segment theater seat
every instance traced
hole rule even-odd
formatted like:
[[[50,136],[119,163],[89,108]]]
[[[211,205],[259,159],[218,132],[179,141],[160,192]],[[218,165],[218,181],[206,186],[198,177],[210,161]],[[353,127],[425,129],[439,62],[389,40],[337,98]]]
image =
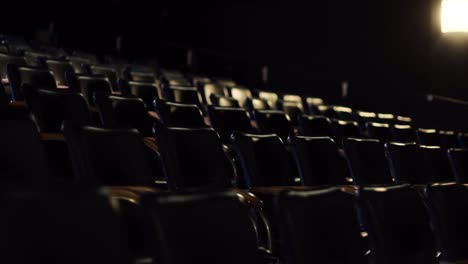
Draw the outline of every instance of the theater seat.
[[[283,110],[285,114],[287,114],[290,118],[291,124],[296,127],[298,126],[298,119],[303,113],[302,103],[300,102],[296,102],[282,101],[280,106],[277,107],[282,110]]]
[[[428,215],[423,201],[417,190],[407,185],[399,185],[390,187],[364,187],[359,189],[358,194],[358,203],[361,210],[361,214],[363,222],[363,228],[368,232],[371,251],[370,258],[372,263],[426,263],[435,264],[440,262],[436,259],[437,253],[432,233]]]
[[[0,245],[2,249],[2,262],[9,263],[61,263],[80,264],[84,263],[95,264],[109,263],[118,264],[129,264],[134,263],[128,249],[127,237],[120,220],[111,208],[109,199],[96,191],[65,185],[45,184],[18,188],[3,189],[1,201],[2,205],[2,216],[0,220]]]
[[[318,106],[324,104],[324,100],[320,98],[316,97],[305,97],[303,100],[304,110],[306,113],[307,114],[311,115],[315,114],[319,114]]]
[[[292,125],[289,116],[284,113],[284,112],[276,110],[264,110],[260,111],[253,111],[253,118],[257,124],[257,128],[260,133],[273,133],[277,135],[284,141],[286,141],[288,137],[292,130]]]
[[[328,137],[313,137],[291,136],[289,139],[292,152],[295,158],[296,164],[301,180],[303,186],[332,185],[346,185],[352,182],[351,176],[349,174],[345,159],[339,153],[338,147],[332,139]]]
[[[109,82],[107,77],[103,76],[91,76],[77,75],[71,74],[67,76],[67,81],[69,85],[69,89],[72,91],[78,92],[82,94],[86,100],[89,106],[95,107],[94,101],[93,97],[95,93],[110,94],[112,93],[112,89]]]
[[[270,108],[268,103],[266,100],[258,98],[248,98],[247,100],[246,98],[245,104],[244,106],[249,113],[251,113],[255,110],[270,110]]]
[[[66,75],[69,74],[73,73],[74,71],[73,67],[70,62],[65,60],[51,59],[44,59],[42,63],[41,64],[52,72],[58,86],[59,85],[67,85]]]
[[[444,182],[452,182],[455,180],[452,172],[448,158],[447,151],[439,146],[420,146],[419,148],[424,158],[425,174],[429,182],[441,183]]]
[[[245,107],[245,103],[248,98],[252,98],[253,97],[252,93],[248,88],[244,87],[232,87],[229,91],[232,98],[236,99],[241,107]]]
[[[155,131],[156,133],[156,140],[159,146],[165,175],[167,177],[169,189],[174,191],[192,189],[223,189],[232,186],[233,169],[225,155],[221,141],[217,133],[212,128],[186,128],[168,127],[157,122]]]
[[[12,100],[15,101],[24,101],[24,96],[20,87],[24,84],[32,85],[35,89],[53,90],[57,89],[55,80],[52,74],[49,70],[44,69],[13,65],[14,64],[8,64],[7,67],[9,84],[10,88],[9,92]]]
[[[117,71],[114,67],[106,65],[89,65],[89,74],[94,75],[102,75],[107,77],[112,89],[112,91],[120,91],[118,84],[119,73]]]
[[[467,186],[455,184],[433,184],[427,186],[424,193],[428,201],[428,206],[438,251],[440,251],[440,255],[439,259],[441,263],[465,263],[468,259],[468,228],[466,224],[468,220],[466,209],[468,205],[468,191]]]
[[[209,105],[210,105],[214,104],[213,103],[212,99],[211,101],[212,95],[219,96],[228,96],[229,94],[227,89],[221,85],[216,83],[210,83],[202,85],[201,93],[204,95],[204,102]]]
[[[458,141],[457,132],[448,130],[439,130],[438,132],[441,143],[440,143],[442,147],[446,149],[453,148],[459,148],[460,146]]]
[[[277,109],[277,102],[279,99],[279,97],[277,93],[266,91],[258,91],[258,98],[263,99],[267,101],[270,109]]]
[[[333,137],[333,132],[330,119],[326,117],[322,116],[301,115],[298,120],[299,127],[299,131],[300,135],[304,136],[317,137]]]
[[[202,101],[202,97],[199,93],[197,89],[193,87],[171,86],[167,84],[162,83],[161,86],[161,90],[163,94],[164,99],[177,103],[192,104],[200,105]]]
[[[104,127],[111,128],[136,128],[142,137],[153,137],[152,129],[155,119],[151,118],[148,113],[145,103],[142,99],[133,97],[126,97],[97,93],[95,93],[94,100],[100,115],[102,124]]]
[[[448,154],[453,174],[457,183],[462,184],[468,183],[468,150],[466,149],[448,149]]]
[[[414,130],[412,126],[410,125],[405,125],[395,124],[390,128],[392,140],[398,142],[416,142],[416,135]]]
[[[79,127],[65,123],[64,132],[75,172],[78,182],[93,186],[109,185],[110,186],[154,186],[154,181],[159,175],[152,175],[150,165],[147,159],[145,146],[142,139],[136,129],[107,129],[87,126]]]
[[[252,132],[253,128],[251,127],[250,120],[245,110],[237,108],[231,108],[221,107],[207,106],[207,112],[211,126],[217,131],[224,143],[230,143],[230,138],[232,133],[236,131],[241,132]]]
[[[349,168],[352,174],[353,182],[357,185],[384,185],[393,184],[393,180],[390,173],[388,165],[385,158],[384,146],[378,140],[370,139],[366,139],[346,138],[344,141],[344,148]]]
[[[210,97],[211,102],[213,106],[222,107],[232,107],[239,108],[240,106],[238,101],[234,98],[226,96],[221,96],[213,94],[211,94]]]
[[[385,143],[386,154],[389,164],[391,170],[392,176],[398,184],[406,183],[417,184],[425,184],[429,182],[428,176],[425,172],[424,157],[417,144],[413,142],[411,143],[391,142]]]
[[[261,135],[241,133],[235,133],[232,137],[232,143],[235,150],[240,159],[244,177],[247,187],[250,189],[257,187],[288,186],[293,186],[294,182],[295,172],[290,159],[290,155],[283,144],[282,140],[276,135],[272,134],[267,134]]]
[[[318,105],[317,108],[321,115],[325,116],[332,119],[339,119],[348,121],[353,120],[352,109],[348,107],[339,106],[331,105]]]
[[[16,55],[3,53],[0,53],[0,74],[2,79],[7,78],[7,65],[10,64],[21,66],[27,65],[24,59],[24,57]]]
[[[141,82],[130,81],[132,82],[127,82],[128,91],[129,95],[132,95],[139,98],[143,100],[146,106],[149,111],[153,111],[154,110],[153,103],[155,99],[159,98],[159,94],[158,89],[155,84],[151,83]],[[121,87],[120,91],[122,91],[126,90]]]
[[[391,139],[390,130],[390,125],[385,123],[381,123],[370,122],[366,123],[366,127],[368,135],[369,138],[378,140],[382,143],[384,143],[390,140]]]
[[[420,128],[416,130],[417,140],[418,144],[428,146],[441,146],[441,140],[437,131],[438,130],[432,129],[426,129]]]
[[[153,251],[155,260],[162,264],[175,264],[196,263],[217,264],[221,263],[230,264],[248,263],[255,264],[265,263],[257,246],[256,233],[247,207],[240,202],[236,193],[215,193],[171,194],[150,195],[142,198],[142,203],[149,215],[148,219],[154,227],[154,232],[147,235],[155,241],[156,246]]]
[[[361,134],[358,123],[354,121],[349,121],[332,119],[331,124],[332,122],[332,127],[334,136],[333,137],[338,146],[342,147],[343,145],[343,141],[344,139],[349,137],[356,138],[360,138]]]
[[[159,117],[160,122],[166,126],[183,127],[205,127],[206,125],[204,121],[203,114],[201,110],[197,105],[193,104],[188,104],[174,103],[163,100],[157,99],[154,102],[155,110]]]
[[[285,263],[303,264],[314,263],[339,263],[348,264],[368,263],[366,254],[367,248],[366,242],[361,236],[360,228],[355,207],[355,199],[352,194],[345,193],[336,187],[304,191],[289,191],[281,193],[276,199],[275,208],[280,233],[281,251]]]

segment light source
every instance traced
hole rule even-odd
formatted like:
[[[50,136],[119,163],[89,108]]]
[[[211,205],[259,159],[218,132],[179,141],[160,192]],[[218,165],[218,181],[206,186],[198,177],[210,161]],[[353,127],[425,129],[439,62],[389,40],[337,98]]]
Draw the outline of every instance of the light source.
[[[442,0],[441,5],[441,30],[443,33],[456,32],[468,32],[468,0]]]

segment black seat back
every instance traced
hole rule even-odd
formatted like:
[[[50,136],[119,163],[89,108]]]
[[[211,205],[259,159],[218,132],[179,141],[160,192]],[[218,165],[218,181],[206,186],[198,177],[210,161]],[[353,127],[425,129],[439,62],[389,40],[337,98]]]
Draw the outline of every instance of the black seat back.
[[[390,127],[389,124],[383,123],[368,122],[367,124],[366,122],[366,127],[368,135],[369,138],[378,140],[382,143],[385,143],[391,139],[390,131]]]
[[[245,110],[238,108],[234,108],[218,107],[208,106],[207,109],[208,116],[210,120],[211,125],[219,134],[224,142],[230,142],[231,135],[234,131],[243,132],[252,132],[252,128],[249,119]]]
[[[263,99],[257,98],[247,98],[244,106],[245,107],[247,111],[252,112],[255,110],[270,110],[270,107],[267,101]]]
[[[292,151],[294,155],[299,174],[303,185],[306,186],[329,185],[342,185],[349,184],[350,175],[349,174],[345,159],[339,155],[338,148],[334,141],[328,137],[311,137],[293,136],[289,138]]]
[[[332,121],[332,127],[334,135],[334,139],[337,144],[342,148],[344,139],[349,137],[353,138],[357,138],[361,137],[361,134],[358,123],[354,121],[337,120],[335,119],[333,120]]]
[[[358,185],[379,184],[392,184],[393,182],[385,156],[384,147],[378,140],[348,138],[344,140],[344,147],[350,171],[351,171],[354,183]]]
[[[425,184],[431,182],[426,177],[425,171],[424,158],[419,148],[416,143],[410,143],[388,142],[385,146],[387,158],[391,170],[392,176],[398,184],[404,183],[421,184]]]
[[[212,128],[185,128],[167,127],[157,122],[156,125],[156,140],[159,144],[163,168],[171,190],[179,190],[195,188],[225,188],[231,185],[232,168],[225,156],[219,136]]]
[[[103,75],[107,77],[113,91],[120,91],[118,84],[118,82],[119,74],[115,68],[110,66],[96,65],[90,65],[89,67],[91,76],[92,75]]]
[[[151,83],[137,82],[131,81],[133,82],[128,82],[129,93],[132,95],[142,99],[149,110],[153,110],[153,103],[155,99],[159,98],[158,90],[155,84]]]
[[[73,91],[82,93],[87,102],[91,106],[95,106],[93,97],[95,93],[110,94],[112,93],[112,89],[107,78],[103,76],[77,76],[73,74],[67,75],[67,80],[69,85],[69,89]]]
[[[429,182],[452,182],[455,180],[452,171],[446,150],[438,146],[420,146],[419,148],[422,153],[424,160],[424,164],[425,168],[424,172]]]
[[[448,152],[450,162],[453,173],[455,177],[456,182],[461,184],[468,183],[468,149],[449,149]]]
[[[298,264],[315,263],[367,263],[365,242],[361,236],[360,229],[355,208],[355,200],[352,194],[343,193],[339,188],[334,187],[330,188],[304,191],[289,191],[281,193],[277,198],[275,206],[280,233],[281,249],[285,262]]]
[[[202,127],[206,126],[204,121],[203,114],[201,110],[197,105],[193,104],[185,104],[169,102],[164,100],[156,99],[154,103],[155,110],[160,118],[161,123],[167,126],[184,127]]]
[[[28,84],[32,86],[37,89],[51,90],[55,90],[57,89],[55,80],[52,74],[49,70],[37,68],[28,67],[24,66],[19,66],[12,64],[8,64],[7,66],[9,85],[10,83],[10,96],[13,101],[20,101],[24,100],[24,96],[21,88],[23,84]]]
[[[74,71],[73,67],[69,61],[63,60],[49,59],[45,59],[44,62],[45,66],[52,72],[55,79],[58,85],[67,85],[66,75],[69,74],[73,73]]]
[[[368,232],[371,249],[371,253],[372,263],[439,263],[436,259],[437,254],[428,216],[422,198],[416,190],[406,185],[389,187],[368,187],[360,188],[358,194],[358,199],[365,230]]]
[[[292,129],[290,119],[284,112],[275,110],[264,110],[262,111],[254,111],[253,114],[254,119],[257,124],[257,128],[260,133],[273,133],[277,135],[284,141],[286,141]]]
[[[441,146],[441,140],[437,131],[438,130],[432,129],[424,129],[420,128],[416,130],[417,140],[417,141],[420,145],[433,146]]]
[[[392,140],[398,142],[416,142],[416,135],[414,130],[412,126],[410,125],[404,125],[396,124],[391,127]]]
[[[298,120],[299,131],[302,136],[317,137],[333,137],[333,132],[330,119],[326,117],[322,116],[301,115]]]
[[[224,263],[229,264],[247,263],[258,264],[263,263],[257,247],[255,231],[247,209],[238,199],[234,193],[198,193],[200,194],[172,195],[157,195],[147,196],[142,199],[142,204],[150,214],[149,218],[155,228],[154,234],[149,234],[155,241],[157,246],[154,250],[154,259],[158,259],[158,263],[165,264],[203,263],[212,264]]]
[[[292,186],[294,182],[293,168],[291,166],[288,153],[282,141],[277,135],[271,134],[260,135],[240,133],[235,133],[232,138],[232,142],[235,150],[240,159],[246,184],[248,188],[278,186]]]

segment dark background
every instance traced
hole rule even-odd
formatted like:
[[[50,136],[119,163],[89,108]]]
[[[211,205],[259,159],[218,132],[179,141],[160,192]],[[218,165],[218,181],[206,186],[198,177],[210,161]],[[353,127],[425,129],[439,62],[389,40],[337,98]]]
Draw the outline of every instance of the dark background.
[[[230,77],[253,88],[266,88],[281,92],[299,92],[322,97],[331,103],[347,103],[358,109],[415,115],[423,125],[433,125],[443,127],[468,127],[466,107],[443,103],[425,103],[425,94],[432,93],[468,100],[467,56],[468,36],[444,36],[440,33],[438,17],[439,1],[433,0],[329,1],[246,3],[218,4],[151,1],[116,0],[112,1],[74,1],[34,4],[27,12],[5,12],[1,19],[0,31],[23,36],[31,40],[38,29],[47,29],[50,23],[54,23],[60,45],[72,48],[78,48],[104,55],[116,55],[134,59],[157,57],[162,67]],[[340,83],[345,80],[350,83],[350,98],[347,102],[340,100]],[[261,66],[269,66],[269,81],[266,85],[261,82]],[[194,51],[194,65],[189,70],[186,65],[186,53],[189,49]],[[122,36],[122,49],[118,54],[115,50],[115,40],[116,36]]]

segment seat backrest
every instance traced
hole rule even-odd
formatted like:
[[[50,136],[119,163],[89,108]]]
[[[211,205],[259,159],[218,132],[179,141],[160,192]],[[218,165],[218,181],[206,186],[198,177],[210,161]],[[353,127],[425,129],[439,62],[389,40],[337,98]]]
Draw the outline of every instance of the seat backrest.
[[[343,142],[345,138],[351,137],[353,138],[357,138],[361,137],[361,134],[358,123],[354,121],[349,121],[332,119],[331,122],[332,122],[332,126],[334,137],[335,142],[341,147],[343,146]]]
[[[425,176],[429,182],[452,182],[455,180],[452,171],[446,150],[438,146],[419,146],[420,152],[422,153],[424,161],[424,170]]]
[[[70,90],[82,93],[87,102],[91,106],[95,106],[93,97],[95,93],[110,94],[112,93],[112,89],[106,76],[76,76],[73,74],[67,75]]]
[[[293,169],[290,165],[289,155],[281,139],[277,135],[271,134],[260,135],[241,133],[235,133],[232,138],[232,142],[235,150],[240,159],[244,177],[248,188],[278,186],[292,186],[294,183]]]
[[[282,104],[282,109],[290,118],[291,124],[295,126],[298,126],[298,118],[303,114],[302,105],[301,103],[285,101],[283,101]]]
[[[57,84],[60,85],[67,85],[66,76],[66,74],[70,74],[74,72],[74,71],[73,67],[69,61],[63,60],[49,59],[45,59],[44,62],[45,66],[52,72]]]
[[[254,119],[257,125],[257,128],[260,133],[273,133],[279,136],[284,142],[287,138],[292,130],[291,123],[289,116],[284,113],[285,112],[274,110],[264,110],[262,111],[254,111],[253,114]]]
[[[221,96],[213,94],[211,94],[210,97],[211,101],[213,106],[222,107],[234,107],[239,108],[240,106],[238,101],[234,98],[226,96]]]
[[[457,132],[453,131],[447,131],[439,130],[438,132],[441,143],[440,143],[442,147],[446,149],[453,148],[459,148],[460,146],[458,139]]]
[[[244,106],[245,107],[247,111],[252,112],[255,110],[270,110],[269,104],[268,103],[265,99],[255,98],[247,98]]]
[[[384,143],[390,140],[391,139],[390,130],[390,125],[385,123],[381,123],[370,122],[366,123],[366,127],[368,135],[369,138],[378,140],[382,143]]]
[[[458,134],[458,139],[460,147],[464,148],[468,148],[468,133],[462,133],[462,132]]]
[[[291,149],[294,155],[299,174],[301,178],[302,185],[306,186],[327,185],[342,185],[349,184],[350,175],[349,174],[345,159],[339,155],[338,148],[334,141],[328,137],[313,137],[291,136],[289,139]]]
[[[324,100],[322,98],[314,97],[306,97],[302,100],[304,100],[303,104],[305,109],[304,109],[306,113],[311,115],[314,114],[319,114],[318,111],[318,106],[324,104]]]
[[[437,247],[441,254],[440,260],[447,263],[454,263],[468,258],[468,225],[467,227],[468,215],[466,209],[468,205],[468,191],[467,186],[455,184],[432,184],[427,186],[424,193],[428,201],[428,206],[434,233],[436,239]]]
[[[54,77],[50,71],[45,69],[35,68],[23,66],[19,66],[12,64],[8,64],[7,67],[9,84],[10,86],[10,96],[13,101],[24,101],[24,96],[21,87],[24,84],[28,84],[32,86],[37,89],[52,90],[57,90],[56,83]]]
[[[359,189],[358,194],[358,199],[364,227],[368,233],[371,250],[372,263],[438,263],[436,259],[437,254],[428,216],[424,203],[417,190],[407,185],[400,185],[391,187],[364,187]]]
[[[204,95],[204,101],[205,103],[210,105],[213,104],[211,97],[212,94],[219,96],[228,96],[228,90],[221,85],[216,83],[208,83],[203,85],[203,89],[202,91]]]
[[[128,249],[127,236],[122,226],[119,218],[112,209],[108,198],[94,191],[64,185],[56,186],[49,183],[49,187],[39,186],[18,188],[7,192],[2,192],[2,213],[0,229],[0,245],[2,249],[2,262],[11,263],[32,263],[36,262],[47,263],[68,263],[75,264],[84,263],[95,264],[104,263],[127,264],[133,263]]]
[[[391,137],[393,141],[400,142],[416,142],[416,135],[414,130],[412,126],[410,125],[404,125],[396,124],[391,127],[390,132],[391,130]]]
[[[276,106],[277,106],[277,102],[279,98],[278,94],[273,92],[262,91],[258,91],[258,97],[267,101],[270,108],[271,109],[277,109]]]
[[[232,87],[230,90],[230,95],[239,102],[239,103],[241,107],[245,107],[245,103],[248,98],[252,98],[253,97],[252,93],[248,88],[240,87]]]
[[[117,71],[114,67],[109,66],[97,65],[91,65],[89,66],[90,70],[90,74],[95,75],[103,75],[107,77],[113,91],[120,91],[118,84],[118,81],[119,75]]]
[[[344,140],[344,148],[349,168],[351,172],[354,183],[358,185],[387,184],[392,184],[393,182],[385,156],[384,147],[378,140],[368,139],[362,139],[348,138]]]
[[[127,76],[131,81],[140,82],[151,83],[155,83],[156,79],[156,77],[153,69],[140,69],[132,67],[132,68],[127,71]]]
[[[156,99],[154,103],[155,110],[160,118],[161,123],[167,126],[182,127],[205,127],[206,125],[204,122],[203,114],[201,110],[197,105],[193,104],[185,104],[169,102],[164,100]]]
[[[246,132],[248,133],[254,131],[250,123],[250,120],[245,110],[238,108],[232,108],[220,107],[208,106],[207,109],[208,116],[210,120],[211,125],[218,133],[223,141],[224,142],[230,142],[230,138],[233,132],[237,131],[240,132]]]
[[[181,190],[195,188],[225,188],[231,186],[231,182],[232,168],[227,159],[224,153],[221,141],[217,133],[212,128],[185,128],[167,127],[157,122],[155,131],[156,133],[156,140],[159,144],[163,168],[168,181],[169,188],[172,190]]]
[[[145,102],[145,104],[149,110],[153,110],[153,103],[155,99],[159,98],[158,88],[157,88],[155,84],[151,83],[140,82],[130,81],[132,82],[128,82],[129,91],[131,95],[135,96],[141,99]]]
[[[64,58],[68,61],[69,61],[73,68],[75,74],[84,74],[85,72],[84,66],[90,64],[97,62],[89,58],[86,58],[78,56],[67,56]]]
[[[40,132],[53,133],[61,133],[62,127],[62,123],[65,121],[71,122],[77,125],[86,125],[90,123],[90,115],[86,101],[82,95],[80,94],[65,90],[63,91],[58,90],[54,91],[37,89],[29,85],[23,85],[23,89],[25,100],[29,110],[34,117],[35,121],[38,125]]]
[[[0,53],[0,74],[1,78],[7,78],[7,64],[12,64],[20,66],[22,66],[26,65],[26,63],[24,59],[24,57],[10,54],[2,53]]]
[[[468,183],[468,150],[466,149],[448,149],[448,154],[452,170],[455,177],[456,182],[462,184]]]
[[[333,137],[333,133],[330,119],[326,118],[328,117],[321,116],[301,115],[298,120],[299,127],[299,131],[302,136],[319,137]]]
[[[392,176],[398,184],[404,183],[419,184],[425,184],[430,182],[424,172],[425,171],[424,158],[419,148],[416,143],[407,143],[393,142],[389,142],[385,144],[385,149],[388,162],[391,170]]]
[[[436,129],[426,129],[420,128],[416,130],[417,140],[417,141],[419,145],[432,146],[441,146],[441,140],[438,133]]]
[[[200,105],[202,101],[202,98],[200,94],[197,89],[193,87],[171,86],[170,86],[166,84],[161,84],[162,93],[163,93],[165,99],[174,102],[178,103],[193,104]]]
[[[0,181],[4,180],[9,181],[39,182],[49,177],[49,172],[44,147],[41,141],[40,136],[34,123],[30,120],[0,120],[0,157],[1,161],[0,166]]]
[[[395,124],[397,120],[396,121],[395,115],[388,113],[377,113],[377,118],[379,123],[383,123],[390,124],[390,125]]]
[[[135,186],[152,186],[154,178],[158,175],[151,175],[150,165],[146,155],[145,146],[139,133],[133,129],[107,129],[87,126],[83,127],[78,127],[71,124],[65,123],[64,128],[64,132],[75,172],[77,177],[77,181],[92,185],[105,185],[118,186],[122,185]]]
[[[97,93],[95,93],[94,98],[101,120],[103,126],[109,128],[132,128],[137,129],[141,136],[146,137],[152,136],[152,130],[153,124],[150,118],[146,107],[142,99],[133,97],[126,97]]]
[[[143,197],[141,202],[150,215],[149,219],[155,227],[155,233],[150,235],[156,242],[157,247],[153,250],[158,263],[165,264],[205,263],[210,264],[224,263],[229,264],[247,263],[258,264],[263,263],[257,247],[256,237],[254,227],[249,216],[248,210],[238,199],[234,193],[200,193],[180,195],[176,194],[168,195],[155,195]]]
[[[281,193],[276,200],[275,209],[279,225],[281,251],[286,263],[304,264],[309,263],[368,263],[365,253],[367,249],[365,242],[361,236],[359,224],[355,207],[355,200],[352,194],[344,193],[338,187],[304,191],[289,191]]]

